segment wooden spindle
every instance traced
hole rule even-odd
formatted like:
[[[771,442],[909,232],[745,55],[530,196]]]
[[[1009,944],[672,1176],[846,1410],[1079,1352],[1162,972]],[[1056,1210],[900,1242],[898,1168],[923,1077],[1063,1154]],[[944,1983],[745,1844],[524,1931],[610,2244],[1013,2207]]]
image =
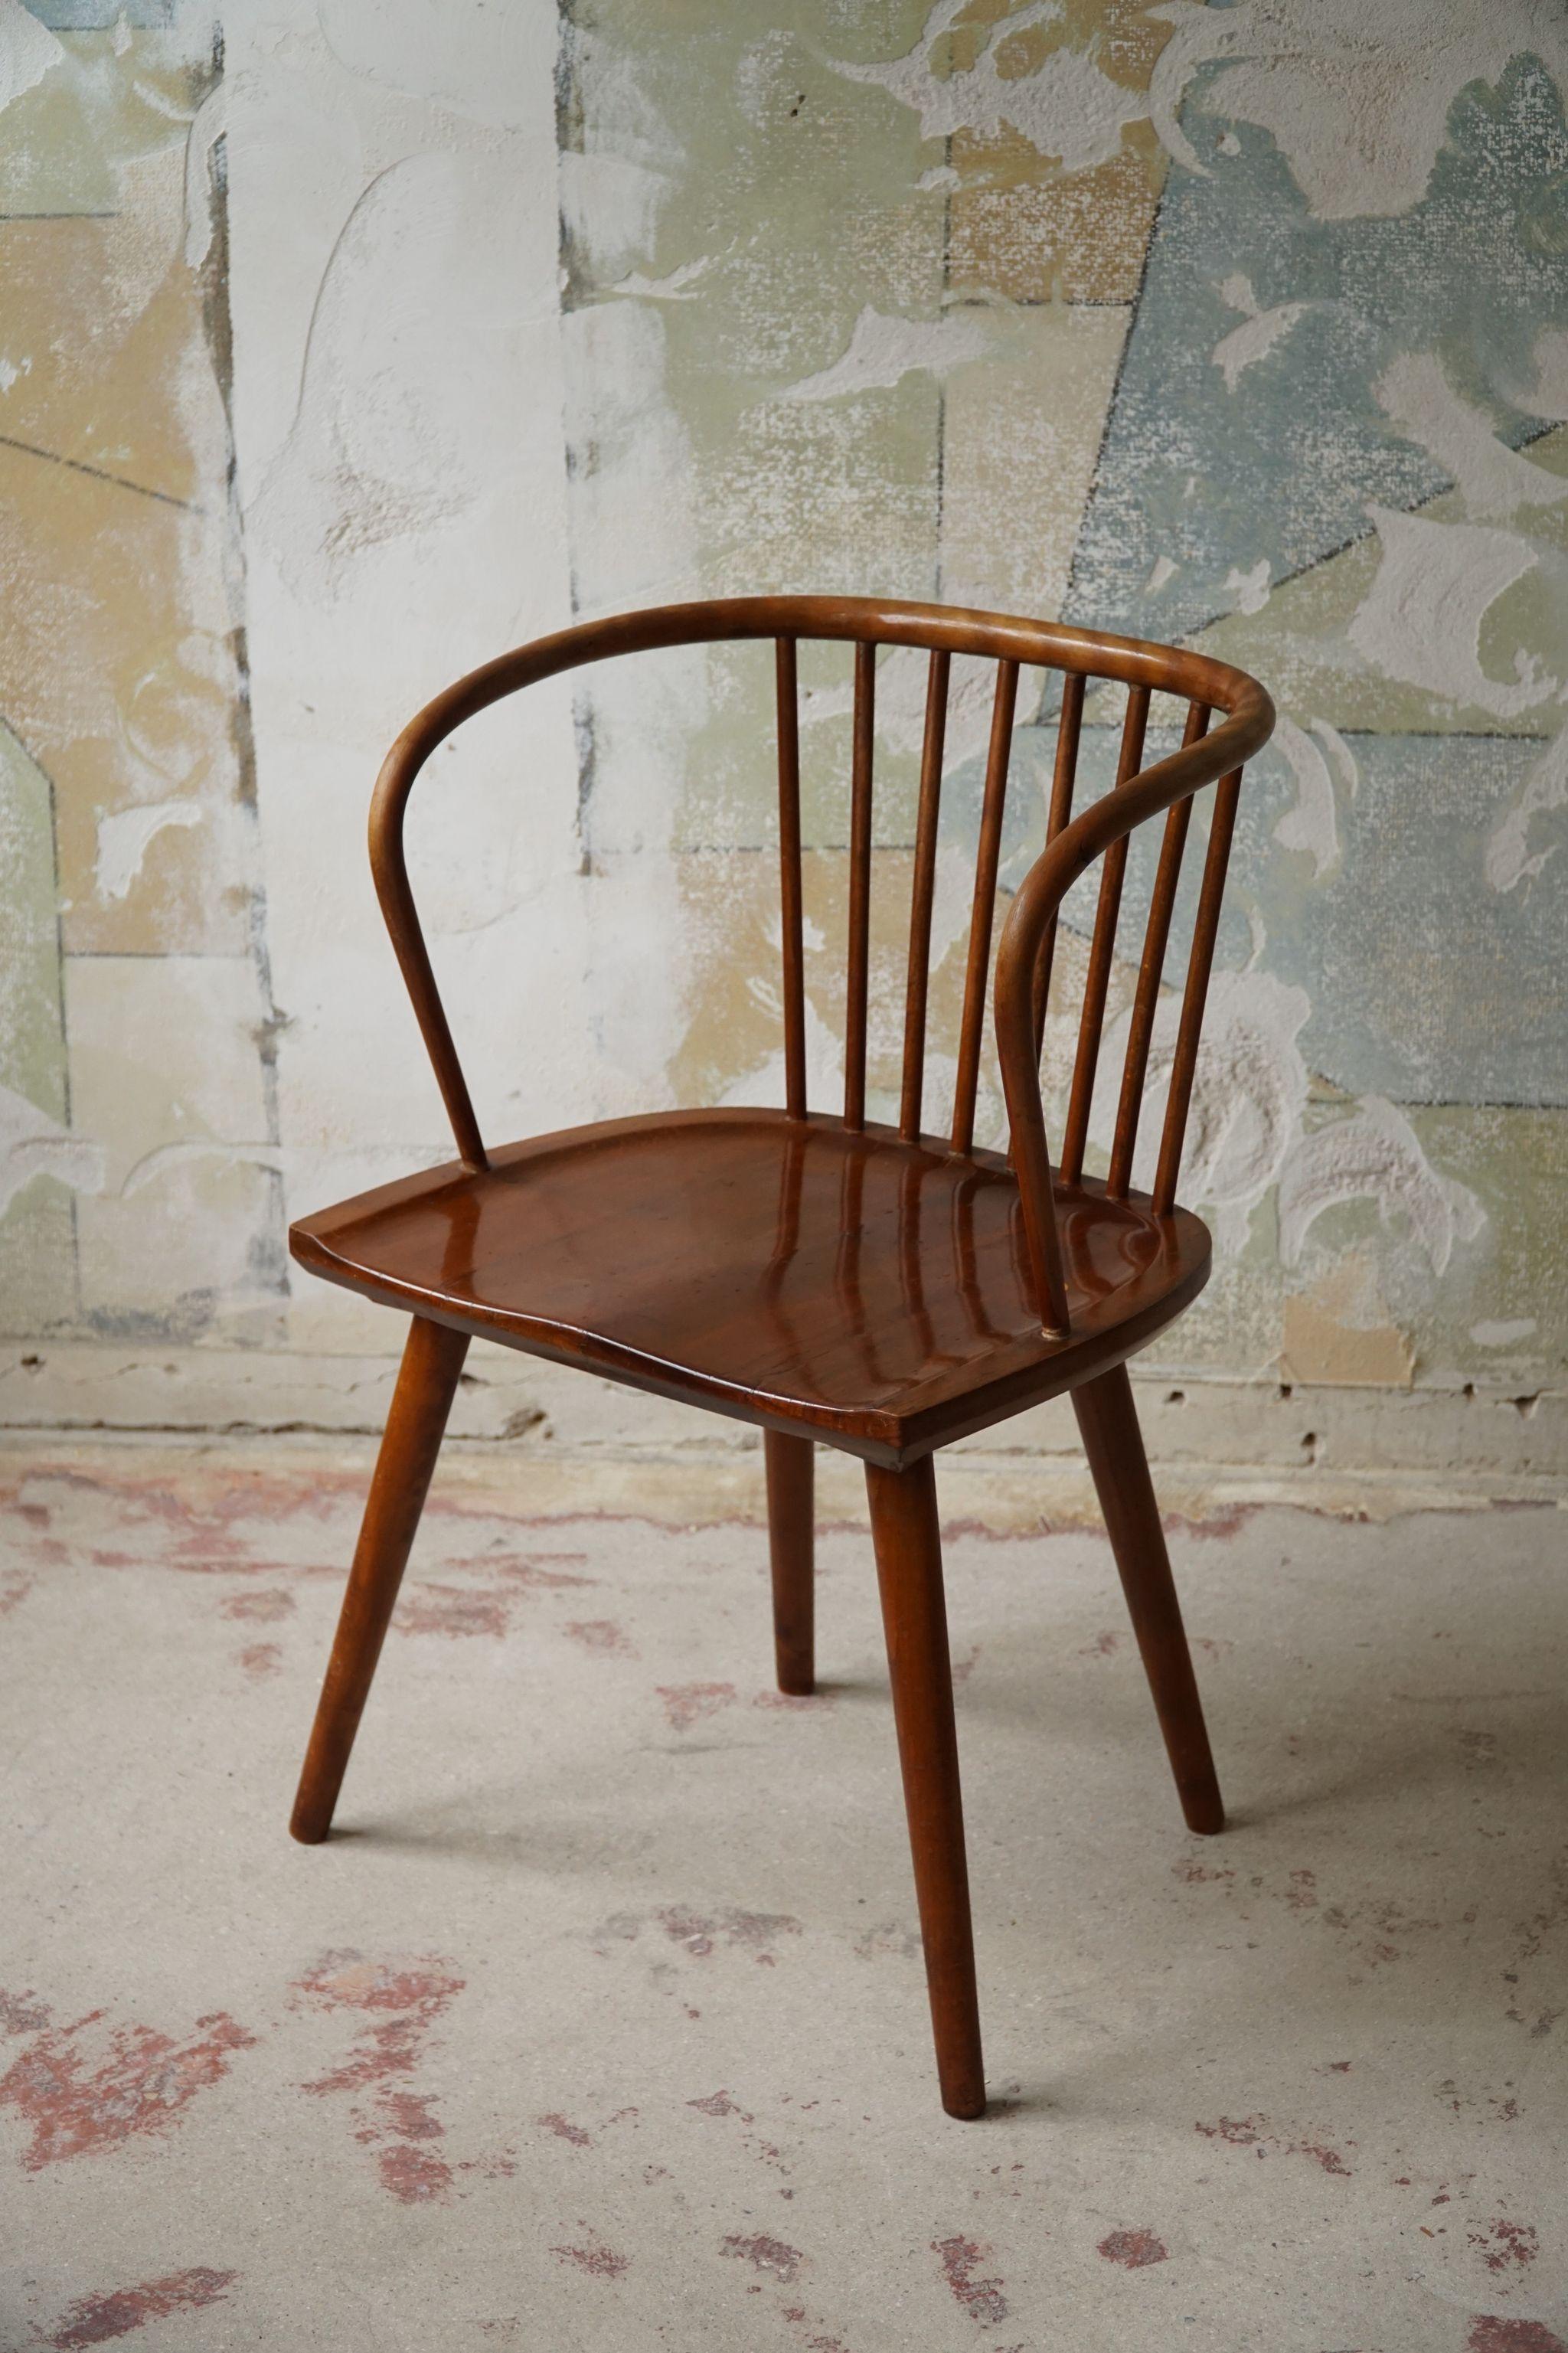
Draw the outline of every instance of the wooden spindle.
[[[1086,680],[1083,673],[1068,673],[1064,678],[1053,779],[1048,808],[1046,839],[1047,844],[1060,833],[1070,819],[1079,744]],[[1035,970],[1033,1005],[1037,1060],[1042,1050],[1058,928],[1054,916],[1046,931]]]
[[[918,1140],[921,1129],[929,980],[930,945],[951,655],[943,649],[931,654],[914,857],[900,1134],[907,1141]]]
[[[1076,1187],[1081,1176],[1102,1022],[1115,943],[1127,852],[1126,836],[1112,843],[1104,854],[1100,891],[1087,969],[1079,1040],[1059,1167],[1059,1182]],[[1148,686],[1131,686],[1115,787],[1121,788],[1140,772],[1150,698]]]
[[[963,1155],[972,1149],[1001,839],[1018,675],[1016,661],[999,660],[980,828],[952,1133],[952,1150]]]
[[[1146,930],[1144,946],[1131,1018],[1118,1113],[1107,1182],[1108,1194],[1115,1199],[1125,1199],[1131,1182],[1152,1032],[1163,970],[1172,918],[1193,804],[1190,795],[1173,804],[1167,814]],[[1202,739],[1210,716],[1207,705],[1191,703],[1183,740],[1184,748]]]
[[[869,955],[869,918],[872,820],[872,748],[874,733],[876,649],[871,641],[858,641],[855,648],[847,967],[847,977],[845,1122],[854,1132],[864,1128]]]
[[[786,1106],[790,1118],[804,1119],[807,1111],[805,1006],[796,641],[782,638],[776,641],[776,691],[779,784],[780,876]]]
[[[1217,785],[1173,1067],[1153,1196],[1155,1211],[1167,1215],[1173,1205],[1226,872],[1243,774],[1237,769]]]

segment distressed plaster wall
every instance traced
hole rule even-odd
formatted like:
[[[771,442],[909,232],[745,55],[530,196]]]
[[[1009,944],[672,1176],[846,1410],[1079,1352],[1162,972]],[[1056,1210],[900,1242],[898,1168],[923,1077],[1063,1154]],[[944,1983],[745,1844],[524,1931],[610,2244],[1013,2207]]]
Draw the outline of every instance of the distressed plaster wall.
[[[1250,1451],[1257,1398],[1312,1391],[1311,1443],[1561,1469],[1568,1296],[1557,1238],[1568,1152],[1561,849],[1568,828],[1568,22],[1553,0],[1254,0],[1207,8],[1184,0],[796,0],[795,5],[255,0],[246,6],[0,0],[0,857],[8,937],[0,989],[0,1416],[13,1420],[374,1422],[385,1390],[388,1320],[289,1271],[288,1217],[445,1150],[441,1113],[379,929],[362,847],[370,778],[411,709],[458,670],[569,617],[689,594],[821,587],[993,603],[1214,648],[1271,684],[1282,723],[1246,795],[1184,1190],[1215,1224],[1222,1268],[1152,1370],[1211,1403],[1204,1447]],[[742,650],[659,657],[488,713],[437,761],[416,798],[410,856],[484,1118],[498,1134],[668,1103],[780,1096],[767,662]],[[847,702],[843,656],[805,664],[807,980],[816,1083],[840,1070]],[[897,655],[881,677],[871,1078],[874,1113],[894,1089],[920,681]],[[938,901],[933,1103],[950,1084],[986,681],[958,679]],[[672,1431],[662,1408],[477,1357],[468,1426],[632,1440]],[[1037,679],[1020,705],[1004,884],[1037,847],[1053,711]],[[1047,1060],[1059,1088],[1081,958],[1069,936]],[[1117,712],[1094,702],[1085,770],[1104,784]],[[1002,1132],[988,1071],[981,1140]]]

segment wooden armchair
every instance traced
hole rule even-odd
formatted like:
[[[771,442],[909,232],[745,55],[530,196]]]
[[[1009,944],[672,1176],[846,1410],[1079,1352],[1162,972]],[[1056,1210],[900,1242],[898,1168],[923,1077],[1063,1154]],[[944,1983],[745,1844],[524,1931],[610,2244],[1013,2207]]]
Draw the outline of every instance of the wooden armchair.
[[[426,706],[393,747],[374,795],[369,847],[379,897],[454,1131],[458,1159],[304,1219],[289,1239],[302,1265],[413,1316],[290,1826],[307,1842],[326,1837],[468,1347],[474,1335],[758,1425],[764,1433],[778,1683],[791,1694],[813,1689],[813,1443],[864,1458],[943,2105],[953,2116],[978,2116],[984,2096],[934,1473],[935,1449],[1067,1390],[1072,1397],[1188,1826],[1221,1829],[1223,1808],[1124,1363],[1199,1292],[1210,1270],[1209,1233],[1173,1198],[1243,764],[1269,736],[1273,706],[1256,681],[1196,653],[989,613],[879,600],[780,596],[662,607],[566,629],[479,669]],[[772,639],[777,685],[785,1110],[709,1109],[613,1121],[489,1149],[482,1141],[414,908],[401,846],[405,805],[425,761],[461,722],[505,694],[593,659],[678,644]],[[801,638],[854,643],[846,1072],[841,1113],[807,1108],[795,649]],[[895,1129],[865,1116],[877,647],[927,649],[930,667],[915,849],[900,1117]],[[996,673],[950,1134],[921,1131],[928,970],[950,667],[954,653],[994,659]],[[1013,1145],[1005,1158],[973,1144],[1003,821],[1020,665],[1064,673],[1046,847],[1013,899],[995,958],[994,1021]],[[1166,818],[1133,999],[1109,1169],[1102,1182],[1083,1170],[1130,833],[1162,812]],[[1194,795],[1217,780],[1152,1196],[1130,1184],[1154,1018]],[[1038,1071],[1059,905],[1078,877],[1104,858],[1060,1158],[1048,1157]],[[1116,786],[1071,816],[1086,682],[1119,680],[1129,688]],[[1142,767],[1152,690],[1188,701],[1182,749]]]

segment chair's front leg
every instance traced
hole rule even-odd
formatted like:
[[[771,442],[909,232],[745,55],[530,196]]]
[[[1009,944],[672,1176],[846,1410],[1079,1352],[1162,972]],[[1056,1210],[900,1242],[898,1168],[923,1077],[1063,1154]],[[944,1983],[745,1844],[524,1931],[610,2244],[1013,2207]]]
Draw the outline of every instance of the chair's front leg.
[[[366,1506],[332,1650],[296,1797],[289,1830],[295,1838],[309,1844],[325,1840],[425,1500],[468,1344],[468,1335],[416,1316],[411,1325]]]
[[[1195,1832],[1211,1835],[1224,1830],[1225,1811],[1126,1366],[1120,1366],[1073,1391],[1073,1402],[1187,1826]]]
[[[942,2103],[948,2114],[969,2120],[984,2114],[985,2102],[950,1659],[933,1466],[929,1456],[901,1472],[867,1465],[868,1488]]]
[[[791,1695],[810,1695],[815,1688],[814,1499],[814,1447],[811,1439],[767,1430],[764,1439],[776,1672],[779,1691]]]

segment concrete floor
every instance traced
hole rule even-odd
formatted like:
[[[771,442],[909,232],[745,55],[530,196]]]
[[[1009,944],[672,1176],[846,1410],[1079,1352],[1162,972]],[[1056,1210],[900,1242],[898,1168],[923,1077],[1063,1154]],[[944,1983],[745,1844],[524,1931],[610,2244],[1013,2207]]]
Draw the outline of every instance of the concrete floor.
[[[330,1844],[306,1852],[283,1829],[363,1487],[363,1451],[268,1442],[219,1449],[80,1444],[0,1455],[6,1785],[0,1902],[0,2340],[8,2353],[133,2339],[140,2353],[752,2348],[800,2353],[1562,2353],[1568,2332],[1563,2059],[1568,2042],[1568,1755],[1563,1737],[1563,1517],[1549,1505],[1397,1514],[1380,1524],[1184,1491],[1173,1546],[1234,1827],[1208,1842],[1182,1830],[1106,1548],[1071,1492],[1015,1475],[1003,1535],[953,1527],[948,1558],[992,2116],[963,2126],[938,2110],[868,1538],[833,1483],[820,1558],[821,1695],[787,1704],[771,1690],[758,1470],[542,1473],[492,1449],[448,1455]]]

